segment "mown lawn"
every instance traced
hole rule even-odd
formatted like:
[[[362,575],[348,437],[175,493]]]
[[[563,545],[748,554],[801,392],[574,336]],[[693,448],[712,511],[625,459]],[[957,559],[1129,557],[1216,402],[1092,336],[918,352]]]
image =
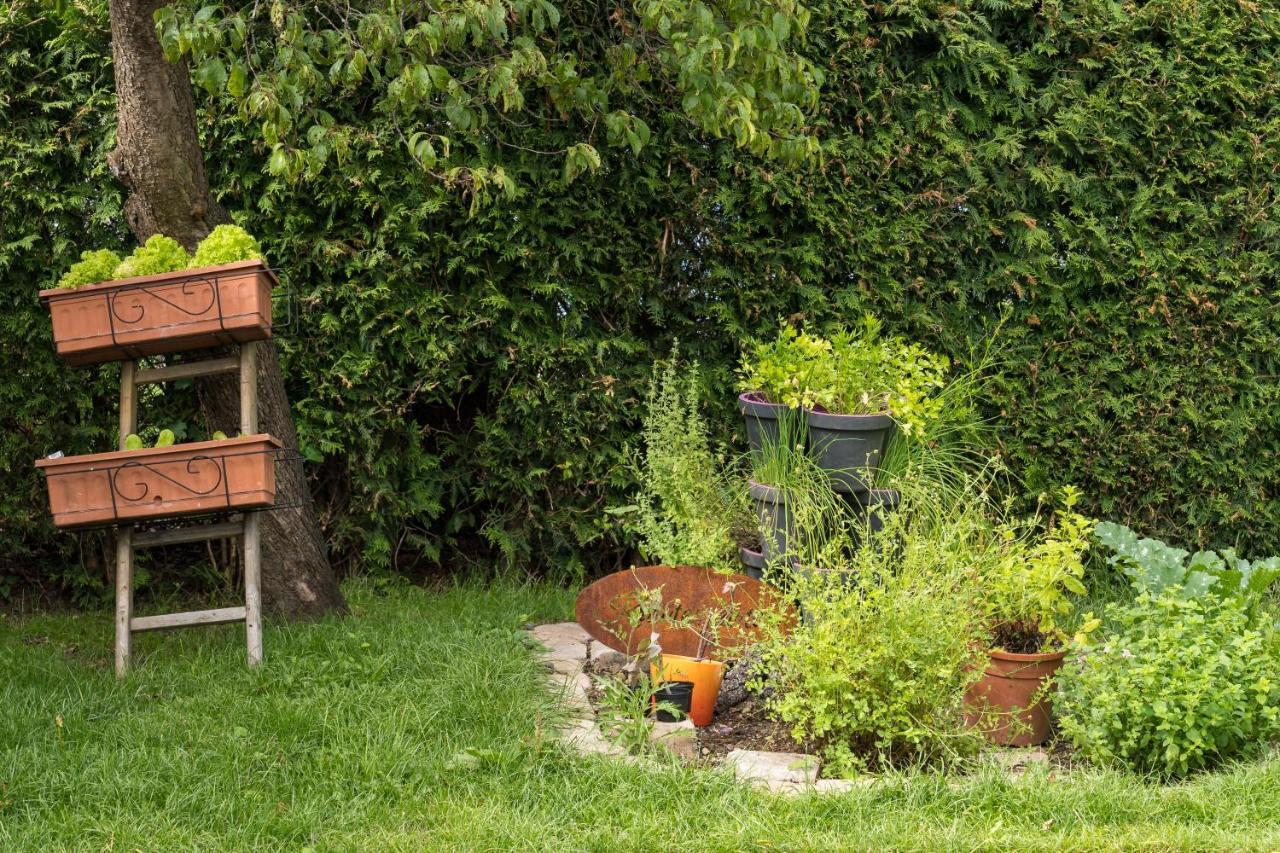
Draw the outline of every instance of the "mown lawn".
[[[386,594],[360,583],[348,585],[354,617],[310,626],[268,627],[266,665],[256,673],[243,668],[241,633],[233,626],[140,637],[137,671],[121,684],[109,671],[110,614],[0,619],[0,850],[114,849],[691,850],[788,849],[1280,849],[1280,760],[1245,765],[1168,787],[1109,772],[1079,772],[1064,779],[979,777],[954,786],[933,777],[897,778],[848,795],[787,800],[748,791],[717,772],[645,767],[568,756],[549,733],[558,713],[541,691],[538,667],[515,633],[524,622],[567,619],[572,595],[549,587],[465,587],[438,594],[401,586]]]

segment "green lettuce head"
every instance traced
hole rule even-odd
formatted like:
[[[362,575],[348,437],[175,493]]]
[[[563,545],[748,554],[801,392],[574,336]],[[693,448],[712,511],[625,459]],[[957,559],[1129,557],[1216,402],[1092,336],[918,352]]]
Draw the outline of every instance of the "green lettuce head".
[[[183,247],[171,237],[158,234],[152,236],[116,267],[113,277],[119,279],[169,272],[186,268],[189,261],[189,256]]]
[[[241,227],[234,225],[219,225],[199,244],[191,261],[190,267],[206,267],[246,260],[263,259],[263,253],[257,241]]]
[[[120,263],[119,255],[109,250],[103,249],[82,252],[80,261],[72,265],[60,279],[57,286],[64,288],[74,288],[111,279],[115,269]]]

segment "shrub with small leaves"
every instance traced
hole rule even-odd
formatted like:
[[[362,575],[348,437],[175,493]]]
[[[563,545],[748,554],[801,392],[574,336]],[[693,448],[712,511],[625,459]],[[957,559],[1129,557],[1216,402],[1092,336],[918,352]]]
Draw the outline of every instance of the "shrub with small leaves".
[[[152,236],[119,264],[113,272],[112,278],[119,279],[163,273],[187,268],[189,261],[189,256],[183,247],[173,238],[159,234]]]
[[[64,288],[74,288],[112,279],[114,271],[121,261],[115,252],[104,249],[81,252],[80,261],[72,265],[59,280],[57,286]]]
[[[204,267],[263,258],[263,252],[256,239],[239,226],[227,224],[219,225],[198,245],[190,263],[190,267]]]
[[[1257,749],[1280,734],[1280,656],[1273,625],[1252,626],[1246,612],[1235,599],[1187,598],[1168,591],[1160,595],[1145,593],[1128,605],[1113,605],[1108,612],[1114,630],[1062,669],[1058,678],[1060,692],[1055,702],[1062,733],[1090,760],[1170,777],[1182,776]]]

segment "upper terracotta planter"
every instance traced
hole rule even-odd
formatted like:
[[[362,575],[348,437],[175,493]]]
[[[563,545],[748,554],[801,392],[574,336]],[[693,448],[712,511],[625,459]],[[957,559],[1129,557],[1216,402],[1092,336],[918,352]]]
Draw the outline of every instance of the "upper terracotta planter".
[[[272,319],[271,294],[277,279],[261,260],[253,260],[106,282],[74,289],[54,288],[39,292],[50,309],[57,352],[71,365],[84,365],[270,338]]]
[[[112,523],[123,523],[231,509],[245,509],[271,506],[275,499],[275,460],[282,443],[271,435],[262,434],[217,441],[192,442],[163,447],[37,460],[36,464],[47,475],[50,506],[56,526],[67,528]]]

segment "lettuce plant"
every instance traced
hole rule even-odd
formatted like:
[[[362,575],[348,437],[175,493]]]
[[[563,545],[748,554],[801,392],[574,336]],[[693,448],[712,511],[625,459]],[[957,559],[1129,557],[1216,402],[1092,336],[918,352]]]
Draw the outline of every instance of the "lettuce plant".
[[[189,262],[189,256],[183,247],[173,238],[159,234],[154,234],[118,265],[113,272],[112,278],[121,279],[170,272],[186,268]]]
[[[72,265],[60,279],[57,286],[64,288],[74,288],[112,279],[114,271],[121,261],[117,253],[104,249],[81,252],[80,261]]]
[[[263,259],[263,253],[257,241],[240,226],[225,224],[217,226],[198,246],[190,262],[190,267],[206,267],[246,260]]]

